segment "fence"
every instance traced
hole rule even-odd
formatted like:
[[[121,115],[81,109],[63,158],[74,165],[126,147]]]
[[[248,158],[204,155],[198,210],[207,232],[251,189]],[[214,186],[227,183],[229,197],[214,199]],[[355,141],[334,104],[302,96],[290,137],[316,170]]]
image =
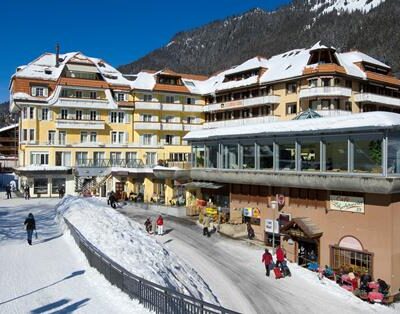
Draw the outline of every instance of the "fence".
[[[240,314],[224,308],[195,298],[161,286],[139,277],[133,274],[117,263],[106,256],[87,240],[68,220],[64,218],[66,224],[70,230],[75,241],[88,260],[90,265],[102,273],[109,282],[119,288],[126,293],[132,298],[137,299],[145,308],[157,313],[174,314]]]

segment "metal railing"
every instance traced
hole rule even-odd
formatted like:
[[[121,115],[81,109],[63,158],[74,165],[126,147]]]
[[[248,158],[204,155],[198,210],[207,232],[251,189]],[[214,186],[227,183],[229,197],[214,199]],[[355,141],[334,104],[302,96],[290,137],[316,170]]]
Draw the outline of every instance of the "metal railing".
[[[143,168],[146,166],[145,165],[141,159],[78,159],[76,163],[76,167],[94,167],[92,168],[98,167],[103,168],[114,167],[135,168]]]
[[[186,295],[171,289],[163,287],[133,274],[117,263],[105,255],[92,244],[65,218],[63,218],[70,231],[76,243],[85,255],[89,262],[90,266],[96,268],[112,284],[116,286],[132,298],[138,300],[145,308],[158,313],[174,314],[178,313],[185,314],[240,314],[227,309]]]

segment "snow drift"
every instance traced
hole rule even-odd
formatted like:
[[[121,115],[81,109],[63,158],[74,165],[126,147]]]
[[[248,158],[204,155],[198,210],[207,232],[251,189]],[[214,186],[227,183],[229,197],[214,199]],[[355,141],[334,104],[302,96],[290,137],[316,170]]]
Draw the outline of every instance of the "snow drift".
[[[165,287],[174,289],[182,293],[219,305],[219,302],[206,283],[193,268],[183,262],[174,254],[170,252],[145,231],[142,225],[136,222],[129,220],[124,216],[111,208],[104,205],[100,200],[67,196],[57,205],[57,213],[56,218],[59,224],[65,228],[63,217],[67,218],[81,233],[89,241],[110,258],[134,274]]]

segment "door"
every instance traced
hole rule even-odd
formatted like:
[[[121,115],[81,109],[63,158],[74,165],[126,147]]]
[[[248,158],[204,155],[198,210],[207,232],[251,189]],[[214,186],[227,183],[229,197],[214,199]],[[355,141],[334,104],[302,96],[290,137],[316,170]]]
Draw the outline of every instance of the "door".
[[[313,241],[309,241],[299,240],[298,243],[298,263],[300,266],[304,266],[308,264],[310,262],[319,262],[319,255],[318,246],[317,242]]]

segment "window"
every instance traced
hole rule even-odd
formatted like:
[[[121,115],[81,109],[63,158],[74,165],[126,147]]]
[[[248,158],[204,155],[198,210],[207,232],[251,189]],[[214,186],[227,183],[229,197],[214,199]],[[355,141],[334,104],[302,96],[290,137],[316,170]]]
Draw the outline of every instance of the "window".
[[[126,162],[131,166],[133,166],[136,162],[137,164],[137,152],[126,152]]]
[[[91,91],[90,94],[90,99],[97,99],[97,92],[93,91]]]
[[[325,144],[326,156],[326,171],[331,172],[346,172],[348,168],[348,143],[347,138],[327,139]]]
[[[352,88],[352,81],[350,80],[346,80],[345,82],[345,86],[348,88]]]
[[[22,138],[23,141],[28,141],[28,130],[27,129],[23,129],[23,133]]]
[[[175,117],[173,116],[166,116],[165,119],[166,124],[167,123],[171,123],[174,122]]]
[[[81,132],[80,135],[80,142],[83,143],[87,143],[88,141],[88,132]]]
[[[154,152],[146,152],[146,165],[151,166],[153,166],[157,164],[157,154]]]
[[[141,136],[142,142],[141,144],[144,145],[151,145],[152,143],[152,139],[153,135],[151,134],[144,134]]]
[[[31,88],[31,92],[32,96],[43,97],[47,97],[48,95],[48,89],[46,87],[40,86],[35,86]]]
[[[372,135],[367,138],[356,138],[353,140],[354,146],[354,172],[382,173],[382,144],[383,140],[382,136],[376,135],[376,136]]]
[[[44,120],[48,120],[49,114],[49,112],[48,108],[43,108],[42,110],[42,114],[41,119]]]
[[[239,168],[238,161],[238,148],[237,144],[233,144],[229,145],[224,145],[223,166],[223,168],[228,169],[237,169]]]
[[[207,145],[206,148],[207,157],[206,162],[206,167],[209,168],[217,168],[218,166],[218,151],[219,153],[218,145]]]
[[[63,187],[62,186],[65,188],[66,179],[64,178],[52,178],[52,194],[57,194],[59,191],[59,187]]]
[[[195,104],[195,98],[188,97],[187,99],[186,97],[186,104],[191,105]]]
[[[33,129],[29,129],[29,141],[35,141],[35,130]]]
[[[123,132],[118,132],[118,141],[120,144],[125,142],[125,133]]]
[[[295,83],[287,83],[286,87],[287,93],[288,94],[296,93],[297,88],[297,84]]]
[[[91,132],[90,135],[90,142],[97,142],[97,132]]]
[[[295,155],[296,157],[295,150],[295,144],[296,143],[293,142],[289,143],[279,143],[279,151],[278,149],[279,157],[279,170],[295,170],[296,168],[296,160]]]
[[[193,166],[199,168],[204,168],[205,164],[204,162],[205,160],[204,147],[202,146],[193,146],[193,150],[192,150],[194,154],[193,162]]]
[[[111,143],[114,144],[123,144],[125,141],[125,133],[123,132],[112,131],[111,134]]]
[[[95,166],[100,166],[102,165],[105,158],[105,153],[103,152],[94,152],[93,155],[93,162]]]
[[[47,194],[48,192],[48,179],[46,178],[34,178],[34,194]]]
[[[116,100],[120,102],[125,101],[126,101],[126,94],[122,93],[117,93],[116,98]]]
[[[27,119],[28,115],[27,117],[27,107],[23,107],[22,112],[22,119]]]
[[[174,96],[166,96],[165,100],[167,104],[168,103],[174,103],[175,101]]]
[[[255,169],[255,148],[254,144],[252,145],[244,145],[242,146],[243,152],[243,159],[242,166],[243,164],[243,169]]]
[[[71,153],[69,152],[56,152],[55,159],[56,157],[55,165],[58,166],[71,166]]]
[[[117,112],[111,112],[110,115],[110,122],[112,123],[116,123],[117,121]]]
[[[143,98],[144,100],[144,102],[152,102],[152,95],[148,94],[145,94]]]
[[[66,143],[66,131],[59,131],[59,132],[58,136],[59,135],[58,139],[59,141],[59,145],[65,145]]]
[[[118,112],[118,121],[119,123],[123,123],[124,121],[124,112]]]
[[[76,163],[79,167],[79,165],[82,166],[86,164],[88,159],[88,153],[86,152],[76,152]]]
[[[29,107],[29,119],[34,119],[34,107]]]
[[[303,142],[301,144],[301,150],[300,154],[301,162],[301,170],[304,171],[320,171],[320,144],[318,140],[314,141],[316,142],[311,141]]]
[[[286,105],[286,114],[290,115],[291,114],[296,114],[297,112],[297,104],[295,103],[289,103],[287,104]]]
[[[97,111],[90,111],[90,120],[94,121],[97,120]]]
[[[309,87],[312,88],[317,87],[318,83],[318,79],[310,79],[308,82]]]
[[[150,115],[145,115],[147,114],[143,115],[142,116],[142,121],[145,122],[151,122],[152,120],[152,116]]]
[[[322,86],[325,87],[329,87],[331,84],[331,79],[329,78],[322,78]]]
[[[82,110],[76,110],[76,120],[82,120]]]
[[[173,135],[165,135],[165,144],[168,145],[172,145],[173,141]]]
[[[372,274],[372,254],[340,247],[332,246],[331,249],[332,268],[335,270],[339,270],[342,268],[352,269],[354,272],[361,273],[368,272],[366,273]]]
[[[56,143],[56,131],[48,131],[48,144],[53,145]]]
[[[259,148],[260,168],[261,170],[268,169],[273,169],[273,146],[272,144],[268,144],[266,145],[260,145]]]
[[[31,152],[31,159],[30,161],[31,165],[48,165],[49,157],[49,153],[47,152]]]
[[[78,98],[82,98],[82,91],[75,91],[75,97]]]
[[[111,165],[116,166],[116,165],[120,165],[121,163],[121,152],[112,152],[111,151],[110,156]]]
[[[68,109],[61,109],[61,119],[68,119]]]
[[[388,149],[387,156],[388,154],[387,161],[387,170],[388,174],[399,174],[400,172],[400,133],[398,132],[391,132],[389,135],[388,146],[387,151]]]

